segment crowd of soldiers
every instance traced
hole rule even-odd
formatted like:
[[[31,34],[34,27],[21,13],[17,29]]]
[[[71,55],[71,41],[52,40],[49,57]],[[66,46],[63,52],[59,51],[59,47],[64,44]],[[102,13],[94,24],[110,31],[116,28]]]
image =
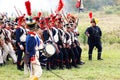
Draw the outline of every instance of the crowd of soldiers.
[[[26,37],[29,32],[29,30],[26,25],[28,19],[32,18],[32,19],[36,21],[37,27],[41,28],[40,29],[40,33],[38,33],[39,38],[42,40],[43,44],[45,44],[49,43],[54,45],[56,50],[55,54],[51,56],[47,57],[40,51],[39,52],[39,60],[42,66],[45,67],[46,67],[47,70],[56,69],[64,69],[65,66],[67,69],[71,69],[72,67],[79,68],[78,64],[79,65],[81,65],[85,63],[81,61],[82,48],[81,50],[80,44],[78,40],[79,33],[77,29],[78,23],[78,18],[70,14],[68,14],[63,20],[63,16],[60,14],[51,14],[50,16],[46,17],[33,17],[25,18],[25,15],[18,17],[13,20],[8,19],[4,19],[5,17],[0,18],[0,65],[2,66],[6,64],[7,64],[7,60],[10,58],[12,58],[13,62],[13,64],[17,64],[17,69],[19,70],[23,70],[24,64],[26,60],[24,60],[24,57],[26,53],[27,55],[26,48]],[[66,18],[66,22],[65,20]]]

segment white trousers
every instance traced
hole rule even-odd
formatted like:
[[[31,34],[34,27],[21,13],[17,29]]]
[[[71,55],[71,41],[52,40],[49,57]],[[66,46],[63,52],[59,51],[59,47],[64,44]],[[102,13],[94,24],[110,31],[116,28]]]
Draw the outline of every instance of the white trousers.
[[[6,43],[4,43],[2,47],[3,47],[3,59],[5,63],[6,61],[6,59],[9,52],[9,49]]]
[[[42,74],[42,69],[39,61],[37,57],[36,57],[35,61],[37,62],[32,64],[31,62],[30,67],[31,67],[30,70],[30,77],[35,76],[39,78]]]
[[[8,43],[9,53],[12,58],[14,63],[18,62],[17,61],[17,57],[13,48],[13,47],[11,43]]]
[[[4,63],[3,62],[3,57],[2,52],[2,48],[0,46],[0,64]]]
[[[27,75],[28,74],[30,70],[28,65],[25,63],[24,64],[24,74]]]
[[[17,61],[17,58],[15,52],[11,43],[5,44],[7,43],[4,43],[3,48],[3,59],[6,63],[7,54],[8,55],[9,53],[12,58],[14,63],[18,62]]]

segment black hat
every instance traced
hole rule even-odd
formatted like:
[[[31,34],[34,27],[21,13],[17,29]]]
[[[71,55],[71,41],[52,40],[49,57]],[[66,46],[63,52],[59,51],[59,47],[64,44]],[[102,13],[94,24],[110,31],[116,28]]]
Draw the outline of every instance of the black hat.
[[[91,23],[95,23],[95,19],[93,17],[91,20]]]
[[[32,30],[36,28],[36,21],[31,18],[26,18],[26,23],[29,29]]]
[[[91,20],[91,24],[92,23],[98,24],[99,20],[96,18],[92,18]]]

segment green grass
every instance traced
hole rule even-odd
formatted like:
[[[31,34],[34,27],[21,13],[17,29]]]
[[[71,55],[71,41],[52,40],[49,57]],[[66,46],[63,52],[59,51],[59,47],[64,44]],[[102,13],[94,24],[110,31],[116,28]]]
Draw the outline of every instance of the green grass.
[[[79,69],[73,68],[69,70],[68,69],[60,70],[54,70],[52,71],[65,79],[63,80],[120,80],[120,43],[120,17],[117,15],[112,14],[108,15],[105,14],[101,12],[96,12],[98,13],[93,13],[93,15],[94,17],[99,19],[100,20],[98,24],[102,30],[103,31],[103,35],[102,39],[105,44],[103,46],[103,54],[102,56],[104,60],[103,61],[99,61],[96,59],[97,55],[97,50],[94,50],[93,55],[93,59],[92,61],[88,61],[88,47],[87,45],[83,45],[81,44],[83,50],[82,55],[82,60],[86,62],[86,64],[81,66],[80,67]],[[13,65],[11,61],[9,62],[8,62],[6,66],[2,67],[0,67],[0,80],[29,80],[29,73],[28,75],[24,75],[24,72],[19,71],[16,69],[16,65]],[[79,13],[81,14],[77,14],[80,16],[80,20],[79,29],[81,35],[80,35],[79,39],[81,43],[82,43],[86,42],[86,38],[84,34],[85,30],[89,25],[90,27],[90,21],[88,17],[88,13]],[[40,79],[41,80],[62,80],[50,72],[43,69],[43,73]],[[113,43],[110,45],[108,44]]]
[[[100,61],[96,60],[97,52],[97,50],[94,50],[93,55],[93,59],[92,61],[88,61],[87,48],[88,50],[87,46],[82,46],[83,50],[82,56],[82,60],[83,60],[87,63],[84,65],[80,66],[80,68],[79,69],[73,68],[69,70],[68,69],[60,70],[51,70],[55,73],[64,78],[64,80],[120,80],[120,55],[119,48],[120,50],[120,46],[119,44],[115,45],[117,44],[113,45],[108,45],[107,47],[103,47],[103,53],[102,57],[105,59],[102,61]],[[16,69],[16,65],[12,65],[11,61],[9,61],[6,66],[2,67],[0,67],[0,80],[29,80],[29,73],[28,75],[24,75],[24,72],[19,71]],[[43,68],[43,73],[40,79],[41,80],[63,80],[59,78],[53,74],[49,71],[47,71],[44,69]],[[104,46],[106,46],[105,44]]]

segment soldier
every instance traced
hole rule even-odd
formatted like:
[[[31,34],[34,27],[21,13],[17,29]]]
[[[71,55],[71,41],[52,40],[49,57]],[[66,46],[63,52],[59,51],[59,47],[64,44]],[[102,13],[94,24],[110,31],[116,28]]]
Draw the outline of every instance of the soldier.
[[[0,50],[2,50],[4,65],[6,62],[6,58],[9,52],[9,49],[6,43],[5,36],[5,32],[3,28],[4,26],[4,22],[2,21],[0,21],[0,32],[1,44],[2,49]]]
[[[47,41],[52,42],[51,37],[50,39],[50,34],[48,30],[47,25],[45,21],[45,17],[42,21],[41,19],[41,26],[39,27],[41,27],[43,31],[42,35],[43,37],[43,42],[46,43]],[[49,70],[52,68],[53,68],[53,62],[52,64],[53,60],[53,57],[51,56],[52,57],[48,57],[46,63],[46,69]]]
[[[27,32],[25,28],[25,24],[26,25],[24,17],[20,17],[18,22],[19,24],[19,25],[16,30],[16,41],[17,53],[16,51],[17,55],[17,69],[20,70],[24,70],[22,69],[23,65],[21,64],[22,62],[21,63],[22,60],[23,52],[25,52],[25,44]]]
[[[71,61],[72,66],[76,67],[74,68],[79,68],[76,63],[76,58],[75,54],[73,50],[72,41],[72,37],[70,33],[71,32],[71,28],[70,24],[68,24],[66,25],[67,29],[67,30],[65,34],[66,38],[66,48],[69,54],[69,60],[70,62],[72,58],[72,63]]]
[[[58,22],[57,24],[51,25],[52,26],[51,29],[54,43],[55,43],[57,47],[58,45],[59,52],[57,53],[56,51],[56,55],[58,56],[56,56],[59,69],[63,69],[63,54],[61,45],[59,43],[59,37],[58,24],[57,26]]]
[[[3,61],[3,49],[2,44],[3,46],[3,41],[1,37],[0,38],[0,66],[3,66],[4,62]]]
[[[89,60],[92,60],[92,53],[95,46],[98,50],[98,53],[97,60],[104,60],[101,58],[102,48],[101,39],[102,33],[101,29],[96,25],[98,22],[98,20],[94,18],[92,19],[91,20],[91,26],[86,29],[85,34],[87,35],[88,39],[89,50],[88,53],[89,56],[88,57]]]
[[[81,50],[80,44],[78,40],[79,32],[78,33],[78,28],[76,24],[77,23],[73,23],[72,27],[72,31],[74,34],[74,43],[76,46],[77,52],[78,50],[78,55],[76,63],[82,65],[86,63],[82,61],[81,62],[82,58],[81,60],[82,50],[82,48]]]
[[[61,49],[61,50],[63,53],[63,61],[66,66],[67,69],[70,69],[71,68],[70,63],[70,61],[68,57],[69,57],[69,53],[67,51],[65,43],[66,45],[66,41],[65,32],[63,28],[64,26],[63,27],[63,23],[60,19],[58,23],[58,27],[59,33],[58,31],[59,36],[58,34],[59,38],[58,44]]]
[[[39,58],[37,54],[37,53],[39,49],[40,43],[41,45],[40,39],[37,34],[36,31],[37,33],[39,29],[38,28],[36,25],[36,21],[35,23],[34,20],[29,20],[32,22],[28,23],[27,24],[27,25],[30,30],[28,33],[26,40],[26,51],[29,55],[30,65],[30,80],[39,80],[37,79],[41,76],[42,72],[42,69],[40,63],[38,59]]]
[[[9,49],[9,55],[12,57],[14,65],[16,62],[17,64],[17,58],[14,50],[12,44],[11,31],[10,23],[7,24],[6,22],[6,27],[4,28],[5,36],[6,40],[5,38],[6,42],[6,43]],[[6,57],[8,55],[7,53]]]
[[[1,33],[2,31],[3,22],[4,21],[0,20],[0,65],[2,66],[4,64],[3,59],[3,47],[4,41],[2,40],[4,40]]]

